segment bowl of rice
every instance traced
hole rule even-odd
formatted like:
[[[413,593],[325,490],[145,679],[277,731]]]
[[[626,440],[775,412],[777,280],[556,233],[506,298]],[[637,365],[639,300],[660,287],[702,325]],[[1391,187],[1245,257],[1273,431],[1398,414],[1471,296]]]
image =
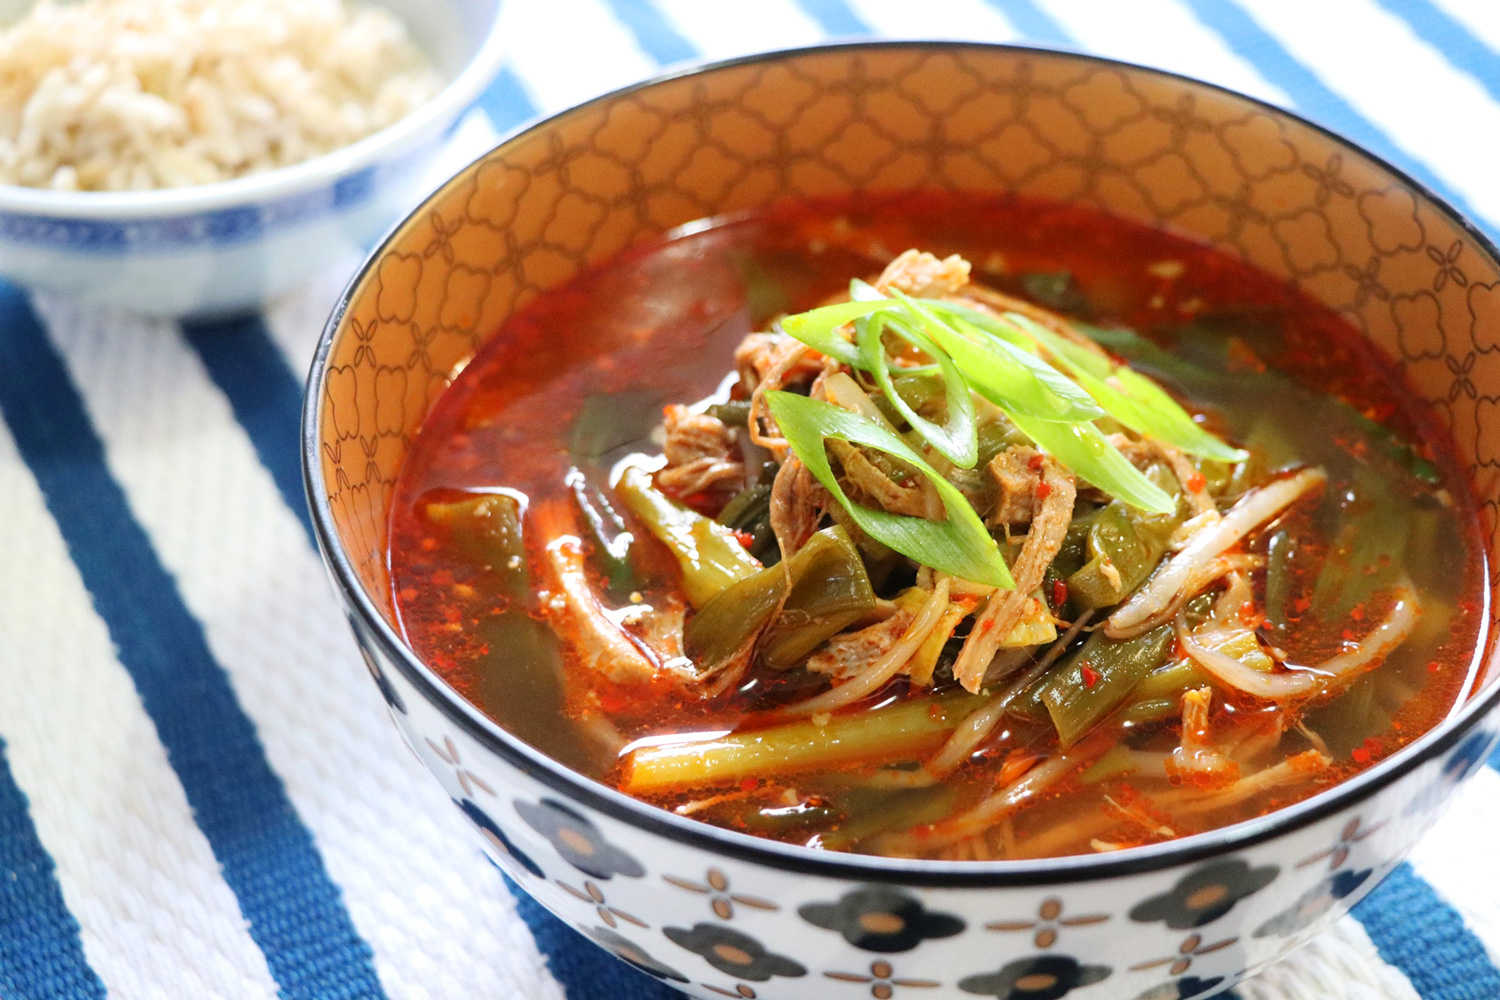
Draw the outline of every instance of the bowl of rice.
[[[368,246],[423,193],[417,187],[459,118],[493,78],[502,60],[497,0],[81,0],[0,5],[0,13],[16,14],[0,27],[0,276],[34,290],[66,294],[154,315],[204,317],[244,311]]]

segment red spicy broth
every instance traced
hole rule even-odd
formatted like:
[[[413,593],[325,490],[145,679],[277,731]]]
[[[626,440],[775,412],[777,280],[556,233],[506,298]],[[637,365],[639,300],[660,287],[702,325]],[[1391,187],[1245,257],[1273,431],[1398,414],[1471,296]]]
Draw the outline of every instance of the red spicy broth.
[[[418,655],[498,723],[573,769],[614,785],[627,780],[608,741],[573,709],[569,691],[587,687],[624,740],[753,727],[792,681],[762,679],[703,702],[667,685],[627,690],[596,680],[546,624],[537,594],[548,586],[537,560],[543,540],[529,520],[506,566],[476,564],[427,509],[486,491],[503,490],[528,509],[585,492],[598,509],[625,511],[609,492],[610,467],[631,453],[659,454],[662,407],[704,399],[733,382],[735,344],[780,314],[808,309],[845,291],[851,276],[870,278],[907,247],[962,255],[974,264],[974,280],[1099,324],[1131,327],[1165,350],[1130,360],[1203,412],[1228,440],[1279,440],[1329,470],[1328,495],[1356,502],[1356,485],[1372,449],[1399,455],[1445,509],[1412,520],[1427,557],[1406,567],[1423,595],[1422,621],[1412,638],[1341,696],[1300,716],[1313,737],[1290,728],[1281,739],[1288,752],[1319,743],[1335,763],[1316,778],[1209,812],[1165,818],[1135,781],[1076,776],[1013,817],[988,856],[1053,856],[1146,842],[1141,814],[1180,835],[1238,821],[1304,798],[1376,762],[1438,723],[1463,696],[1482,633],[1484,565],[1475,507],[1457,459],[1399,379],[1341,318],[1239,260],[1162,232],[1085,209],[1036,201],[925,194],[792,204],[651,242],[534,300],[489,340],[436,403],[400,471],[390,525],[392,585],[401,626]],[[906,812],[914,824],[928,816],[906,790],[851,798],[845,777],[831,774],[799,777],[796,789],[674,789],[641,797],[712,823],[792,842],[842,849],[879,850],[879,844],[837,835],[870,826],[866,812]],[[640,584],[624,601],[653,605],[678,588],[678,569],[667,551],[621,512],[620,524],[636,538],[627,555]],[[1293,510],[1277,523],[1324,564],[1391,558],[1356,537],[1319,530],[1317,511]],[[950,801],[969,802],[993,788],[1018,751],[990,745],[949,781]],[[1360,605],[1341,629],[1309,627],[1294,649],[1304,663],[1330,655],[1369,630]],[[592,578],[607,592],[611,563],[607,529],[586,544]],[[1212,387],[1177,379],[1172,358],[1182,358],[1221,376]],[[807,803],[829,804],[823,825],[768,820],[778,810],[805,815]],[[897,703],[909,693],[899,677],[861,708]],[[995,739],[1025,747],[1031,723],[1017,717]],[[1348,426],[1320,419],[1328,396],[1347,403]],[[1258,706],[1230,702],[1220,710],[1251,714]],[[743,797],[776,794],[748,811]]]

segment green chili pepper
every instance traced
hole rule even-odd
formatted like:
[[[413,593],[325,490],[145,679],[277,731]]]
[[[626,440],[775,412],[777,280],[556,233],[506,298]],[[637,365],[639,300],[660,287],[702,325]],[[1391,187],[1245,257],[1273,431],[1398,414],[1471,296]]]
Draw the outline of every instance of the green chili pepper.
[[[704,605],[688,624],[683,635],[687,653],[708,668],[732,656],[746,641],[761,632],[780,604],[782,611],[761,645],[765,665],[778,670],[794,666],[826,639],[874,609],[875,599],[859,553],[842,527],[836,526],[817,532],[784,566],[769,567],[729,586]],[[792,582],[785,604],[781,604],[789,574]]]
[[[446,529],[452,548],[481,569],[494,575],[499,591],[509,600],[525,600],[530,593],[522,532],[519,500],[507,493],[483,493],[452,501],[427,502],[420,509],[427,520]]]
[[[1149,514],[1115,499],[1100,511],[1088,526],[1085,542],[1086,563],[1067,578],[1069,596],[1079,608],[1100,608],[1118,603],[1139,586],[1162,559],[1172,534],[1182,522],[1185,512],[1181,503],[1168,515]],[[1174,489],[1175,477],[1164,465],[1155,465],[1146,476],[1165,491]]]
[[[587,740],[579,740],[571,723],[559,725],[557,719],[565,717],[560,642],[551,629],[527,613],[531,592],[518,499],[508,494],[484,493],[449,502],[430,502],[422,506],[424,518],[447,529],[451,546],[481,572],[484,592],[504,596],[508,605],[501,611],[480,614],[473,626],[480,650],[472,666],[469,695],[480,709],[512,733],[570,767],[587,774],[601,775],[604,764]]]
[[[628,755],[623,789],[633,794],[680,790],[772,776],[907,759],[935,750],[967,715],[985,703],[987,695],[959,694],[914,698],[874,711],[856,710],[835,715],[823,725],[812,718],[706,740],[641,747]]]
[[[1093,633],[1080,649],[1068,657],[1049,675],[1050,679],[1040,696],[1058,732],[1060,744],[1065,748],[1071,746],[1124,701],[1138,684],[1165,660],[1173,639],[1172,626],[1164,625],[1131,639],[1111,640],[1101,631]]]
[[[727,587],[760,571],[763,567],[745,548],[730,529],[671,500],[652,485],[648,474],[638,468],[627,468],[616,488],[626,506],[650,531],[672,551],[682,569],[684,593],[694,607],[701,608],[714,596]]]

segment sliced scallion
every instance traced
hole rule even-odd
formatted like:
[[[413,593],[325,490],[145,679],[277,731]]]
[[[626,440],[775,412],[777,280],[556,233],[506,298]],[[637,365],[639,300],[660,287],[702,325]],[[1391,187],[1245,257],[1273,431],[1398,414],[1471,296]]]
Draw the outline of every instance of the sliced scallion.
[[[1008,313],[1003,318],[1040,343],[1110,416],[1129,429],[1172,445],[1187,453],[1226,462],[1242,461],[1248,454],[1226,444],[1205,430],[1163,389],[1148,378],[1123,365],[1115,365],[1106,358],[1074,343],[1020,314]]]
[[[795,454],[868,535],[883,544],[923,564],[967,580],[998,587],[1014,586],[1008,568],[995,542],[967,500],[900,437],[867,418],[827,402],[784,391],[766,393],[772,417]],[[830,438],[872,448],[908,463],[932,484],[943,504],[948,518],[941,521],[897,514],[856,504],[846,495],[833,472],[825,448],[825,440]]]
[[[897,290],[896,295],[910,317],[920,323],[923,331],[953,357],[976,391],[1005,409],[1023,412],[1040,420],[1063,421],[1088,421],[1104,415],[1104,410],[1082,389],[1041,359],[1005,341],[989,337],[975,338],[969,333],[945,322],[925,303],[905,296]]]
[[[856,319],[889,307],[883,301],[852,301],[822,307],[784,318],[780,324],[782,330],[802,343],[850,367],[860,367],[859,354],[854,344],[838,330]]]
[[[936,347],[928,337],[905,324],[887,323],[884,313],[875,313],[855,321],[857,346],[863,367],[870,371],[887,399],[907,421],[909,425],[940,453],[960,468],[972,468],[977,461],[978,449],[973,402],[968,382],[951,357]],[[941,425],[931,422],[919,414],[896,390],[892,382],[890,366],[884,343],[884,334],[887,330],[931,357],[941,373],[945,395],[946,420]]]
[[[1000,406],[1026,435],[1080,478],[1140,509],[1162,514],[1174,510],[1174,500],[1133,466],[1092,422],[1106,414],[1125,427],[1197,455],[1222,461],[1238,461],[1245,455],[1207,432],[1162,388],[1144,376],[1072,341],[1020,314],[1008,313],[1001,318],[953,303],[911,297],[894,288],[890,297],[857,278],[849,287],[852,301],[824,307],[783,320],[782,330],[850,367],[870,372],[890,402],[921,438],[955,464],[969,469],[978,459],[970,390]],[[945,381],[948,413],[942,426],[925,419],[895,391],[882,337],[888,330],[928,355]],[[852,322],[857,330],[854,343],[839,330]],[[1061,371],[1034,353],[1039,347],[1054,359]]]

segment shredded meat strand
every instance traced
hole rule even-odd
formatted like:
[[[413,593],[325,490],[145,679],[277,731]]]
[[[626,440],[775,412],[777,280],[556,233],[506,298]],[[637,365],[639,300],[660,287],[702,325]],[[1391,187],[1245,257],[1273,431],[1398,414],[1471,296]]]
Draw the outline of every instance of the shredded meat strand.
[[[738,451],[729,428],[718,418],[706,413],[694,413],[684,406],[675,404],[665,408],[663,425],[665,433],[664,454],[668,464],[656,473],[655,480],[660,489],[677,496],[690,496],[726,483],[740,484],[744,478],[744,463],[737,458]]]
[[[862,672],[877,661],[899,641],[914,617],[907,610],[898,610],[888,618],[858,631],[836,635],[827,641],[821,649],[808,658],[805,665],[809,671],[828,676],[838,682]]]
[[[604,615],[620,625],[655,657],[657,662],[672,669],[678,668],[691,672],[692,666],[684,651],[684,630],[686,610],[680,600],[666,597],[662,606],[630,605],[615,611],[605,610]]]
[[[737,373],[746,392],[753,392],[786,357],[792,346],[799,343],[784,333],[751,333],[743,338],[735,351],[734,360]],[[821,371],[821,364],[815,356],[807,355],[782,374],[786,383],[795,385]]]
[[[757,644],[766,627],[775,616],[773,614],[761,628],[756,630],[726,659],[707,670],[700,672],[696,678],[707,696],[714,697],[734,686],[744,677],[752,664]]]
[[[630,685],[650,682],[658,676],[659,666],[632,637],[607,616],[594,596],[586,575],[583,550],[579,538],[570,534],[562,534],[554,537],[545,550],[549,566],[558,588],[551,610],[565,627],[559,631],[569,639],[585,668],[601,674],[614,683]]]
[[[1206,484],[1202,475],[1182,451],[1164,442],[1153,442],[1156,451],[1168,465],[1177,479],[1195,517],[1211,512],[1217,514],[1216,504],[1206,489]]]
[[[777,431],[766,429],[776,427],[767,410],[764,396],[768,392],[809,381],[825,371],[822,356],[785,334],[752,334],[744,339],[736,352],[736,363],[743,385],[750,390],[750,411],[748,429],[752,442],[769,450],[778,461],[783,461],[790,449],[786,441]],[[754,381],[747,381],[747,374]]]
[[[1034,519],[1037,507],[1037,488],[1043,480],[1039,459],[1042,454],[1036,449],[1026,445],[1016,445],[998,454],[986,466],[987,471],[996,484],[998,491],[996,505],[989,519],[990,524],[1016,526],[1028,524]]]
[[[1050,456],[1043,456],[1042,481],[1051,489],[1039,507],[1012,571],[1015,585],[1014,590],[997,590],[990,598],[976,620],[953,667],[954,676],[966,690],[977,693],[1001,644],[1025,611],[1033,593],[1041,583],[1045,571],[1060,550],[1073,514],[1076,486],[1073,476]]]
[[[968,285],[971,267],[968,261],[955,254],[943,259],[927,252],[909,249],[890,262],[875,283],[875,289],[887,294],[893,288],[917,298],[943,298],[951,296]]]
[[[863,453],[858,447],[836,439],[829,439],[826,443],[830,452],[837,458],[842,466],[844,479],[861,494],[890,513],[933,519],[938,519],[944,516],[941,498],[925,476],[913,473],[911,485],[902,485],[893,480]]]
[[[781,551],[783,560],[788,559],[798,551],[817,530],[823,513],[833,500],[812,474],[795,455],[790,455],[780,467],[773,481],[769,507],[769,521]]]

